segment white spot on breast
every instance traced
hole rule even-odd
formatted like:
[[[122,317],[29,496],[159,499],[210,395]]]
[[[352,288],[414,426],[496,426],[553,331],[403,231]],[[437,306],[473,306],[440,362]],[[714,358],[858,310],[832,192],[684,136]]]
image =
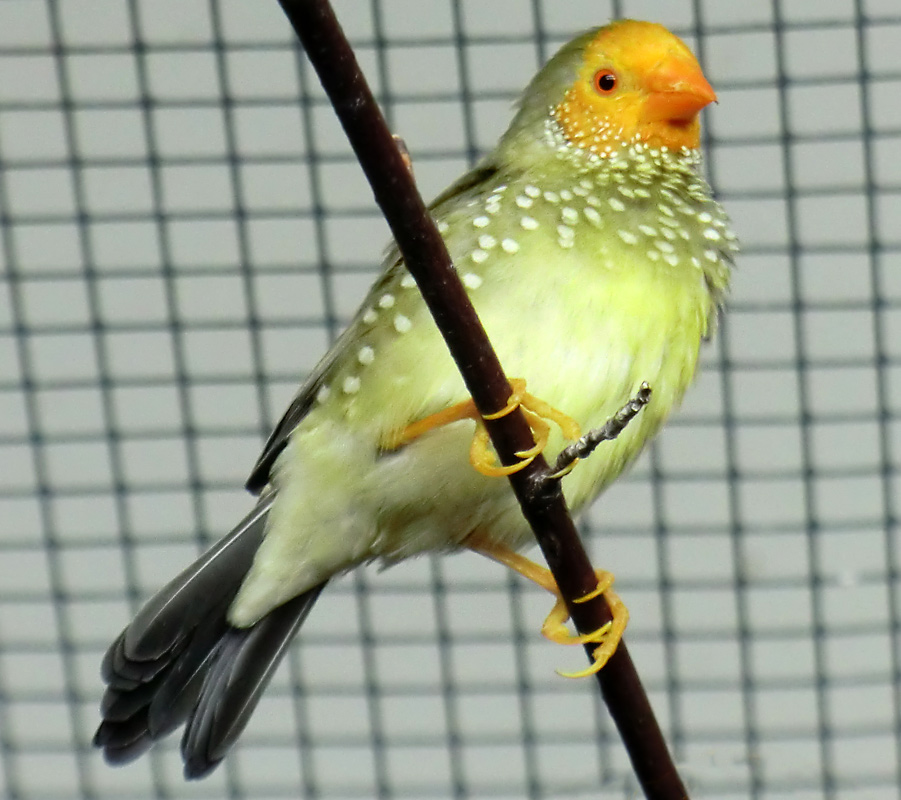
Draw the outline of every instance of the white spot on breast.
[[[717,263],[721,260],[717,251],[712,249],[708,249],[704,251],[704,255],[705,259],[713,263]]]
[[[609,197],[608,202],[609,206],[615,211],[621,212],[625,210],[625,205],[622,201],[615,197]]]
[[[438,231],[442,234],[446,233],[449,229],[449,225],[446,221],[442,220],[437,223],[437,227]]]
[[[472,261],[478,264],[484,263],[489,257],[489,253],[485,250],[477,248],[471,253],[471,257]]]
[[[697,220],[703,224],[710,224],[713,220],[712,216],[709,212],[703,211],[697,214]]]
[[[656,250],[652,249],[647,251],[647,256],[650,260],[655,262],[660,260],[661,256],[660,252]]]
[[[413,288],[417,285],[415,280],[412,275],[407,274],[402,277],[400,283],[401,287],[406,288]]]
[[[506,238],[502,240],[501,245],[502,249],[509,254],[514,254],[518,252],[520,248],[519,244],[515,240],[511,238]]]
[[[481,277],[474,273],[465,273],[462,278],[462,283],[467,287],[471,289],[477,289],[482,285],[483,281]]]
[[[342,391],[346,394],[355,394],[361,387],[361,382],[359,377],[351,375],[345,378],[342,384]]]
[[[326,384],[324,384],[318,389],[316,396],[316,401],[321,404],[326,402],[329,398],[331,393],[330,387]]]
[[[412,327],[412,322],[406,315],[397,314],[393,321],[393,326],[398,333],[407,333]]]
[[[601,226],[602,220],[600,213],[594,207],[587,207],[582,211],[587,220],[596,226]]]
[[[618,185],[617,190],[620,194],[629,199],[633,199],[635,195],[633,190],[629,187],[625,185]]]
[[[671,253],[675,252],[675,247],[671,242],[664,240],[660,239],[655,241],[654,244],[657,249],[664,253]]]
[[[556,204],[560,202],[560,196],[558,193],[551,191],[545,191],[543,194],[544,200],[552,204]]]
[[[536,200],[541,194],[541,190],[537,187],[533,185],[528,185],[524,187],[524,191],[526,195]]]
[[[362,316],[362,320],[364,323],[371,324],[375,323],[377,319],[377,313],[374,309],[370,308],[366,310]]]
[[[657,206],[658,211],[662,214],[669,217],[673,217],[675,215],[671,207],[663,203],[658,203]]]
[[[566,238],[560,237],[558,240],[558,245],[562,248],[569,249],[574,247],[574,239],[570,238]]]
[[[704,238],[710,241],[720,241],[722,237],[720,233],[714,228],[706,228],[703,232]]]
[[[357,354],[357,359],[361,365],[368,365],[373,363],[375,355],[374,349],[370,346],[367,345],[360,348]]]
[[[634,245],[638,243],[638,238],[635,234],[630,231],[622,229],[617,230],[617,234],[625,244]]]
[[[534,201],[530,198],[524,195],[518,195],[515,201],[517,206],[523,209],[527,209],[531,207]]]
[[[478,228],[482,228],[487,227],[490,223],[490,218],[486,216],[478,216],[473,219],[473,223],[474,227]]]
[[[567,202],[572,200],[573,196],[572,192],[566,189],[564,189],[559,192],[560,199]]]
[[[664,254],[664,260],[669,264],[674,267],[678,266],[680,259],[676,254],[672,253]]]
[[[490,250],[497,244],[497,240],[492,236],[488,234],[483,234],[478,237],[478,243],[480,247],[486,250]]]
[[[562,239],[566,239],[573,240],[576,232],[570,227],[562,224],[557,226],[557,230],[558,236]]]
[[[388,309],[395,305],[395,298],[391,293],[386,293],[381,296],[378,301],[379,308]]]
[[[538,228],[540,223],[532,217],[528,216],[523,216],[520,221],[521,227],[526,230],[534,230]]]
[[[643,224],[639,224],[638,228],[640,232],[649,237],[653,237],[657,235],[657,230],[650,226]]]
[[[600,199],[594,195],[589,195],[585,198],[585,202],[590,206],[595,207],[600,207],[601,203]]]
[[[570,225],[573,225],[577,223],[579,219],[579,215],[575,208],[569,207],[564,207],[561,211],[561,216],[564,222]]]

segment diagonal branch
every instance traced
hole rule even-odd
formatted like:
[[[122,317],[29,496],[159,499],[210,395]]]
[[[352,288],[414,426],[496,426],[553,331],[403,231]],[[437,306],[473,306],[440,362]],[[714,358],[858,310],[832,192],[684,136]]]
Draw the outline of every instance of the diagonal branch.
[[[349,45],[327,0],[279,0],[317,73],[367,177],[408,267],[420,290],[481,414],[492,414],[505,408],[512,390],[482,326],[455,271],[446,248],[374,100]],[[569,608],[575,626],[582,634],[596,630],[613,618],[602,595],[586,603],[572,603],[573,598],[583,597],[596,587],[596,577],[567,510],[559,481],[546,479],[551,470],[540,455],[528,467],[510,476],[510,482]],[[598,674],[600,688],[647,797],[654,800],[681,800],[687,796],[626,646],[622,641],[614,655]],[[485,423],[502,464],[516,463],[515,451],[529,450],[534,444],[531,430],[520,410]]]

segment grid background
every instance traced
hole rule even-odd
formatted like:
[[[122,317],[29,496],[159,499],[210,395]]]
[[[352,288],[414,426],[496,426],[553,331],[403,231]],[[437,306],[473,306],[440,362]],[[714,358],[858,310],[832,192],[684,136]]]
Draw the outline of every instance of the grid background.
[[[552,669],[581,665],[581,655],[549,645],[537,633],[549,599],[474,555],[419,560],[380,574],[370,569],[335,583],[321,600],[237,748],[215,774],[201,784],[182,783],[176,737],[130,768],[109,769],[89,747],[101,689],[97,671],[104,648],[138,605],[250,505],[240,488],[267,430],[364,294],[388,235],[343,136],[276,3],[245,0],[2,0],[0,9],[0,785],[10,798],[476,798],[636,796],[636,784],[592,682],[560,680]],[[706,115],[709,173],[744,243],[727,322],[681,415],[635,470],[592,509],[585,521],[596,562],[614,570],[633,615],[627,639],[695,798],[834,798],[866,800],[901,797],[898,490],[901,429],[901,13],[896,0],[779,0],[738,3],[709,0],[342,0],[335,6],[391,122],[410,147],[422,193],[431,197],[491,145],[510,117],[510,102],[545,57],[574,33],[618,15],[662,21],[695,46],[721,99]]]

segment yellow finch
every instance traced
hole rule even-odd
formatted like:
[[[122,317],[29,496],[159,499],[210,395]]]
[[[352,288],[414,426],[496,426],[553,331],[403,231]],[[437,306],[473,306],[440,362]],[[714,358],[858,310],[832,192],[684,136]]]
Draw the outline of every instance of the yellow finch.
[[[532,395],[561,410],[585,430],[601,426],[647,381],[654,391],[650,403],[623,433],[561,479],[567,503],[579,510],[623,471],[679,404],[696,371],[700,343],[711,334],[728,284],[735,239],[701,172],[698,115],[716,96],[684,42],[657,24],[624,20],[585,33],[564,46],[528,84],[509,128],[489,155],[436,199],[430,207],[464,284],[508,374],[525,378]],[[474,547],[501,555],[534,543],[508,482],[475,471],[468,458],[474,423],[453,412],[468,407],[463,383],[401,257],[392,249],[376,282],[349,327],[314,370],[268,441],[246,485],[260,499],[231,533],[154,596],[112,645],[102,667],[107,686],[96,742],[111,763],[127,762],[186,721],[182,749],[187,777],[201,777],[215,767],[239,735],[293,636],[330,578],[370,561],[389,565],[415,555]],[[545,441],[550,458],[566,444],[556,427]]]

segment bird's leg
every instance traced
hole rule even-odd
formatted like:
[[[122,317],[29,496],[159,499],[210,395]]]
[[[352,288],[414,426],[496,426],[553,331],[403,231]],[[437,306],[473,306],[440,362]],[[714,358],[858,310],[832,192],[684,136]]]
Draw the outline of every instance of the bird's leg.
[[[471,398],[418,420],[408,425],[395,435],[383,441],[382,446],[388,450],[395,450],[411,442],[430,431],[464,419],[478,419],[478,412]]]
[[[470,549],[503,564],[556,596],[556,603],[542,625],[541,633],[549,640],[559,644],[571,645],[598,644],[592,654],[594,663],[586,669],[574,672],[558,672],[562,677],[576,678],[585,677],[596,673],[604,666],[615,651],[621,639],[629,619],[628,609],[611,587],[614,581],[612,573],[602,570],[595,571],[598,583],[596,588],[573,602],[582,603],[603,594],[609,606],[613,619],[594,632],[582,635],[572,635],[564,624],[569,618],[569,612],[551,571],[505,546],[486,542],[468,542]]]
[[[489,477],[507,476],[524,468],[546,447],[550,432],[549,420],[557,424],[567,439],[576,440],[580,438],[581,433],[578,423],[564,413],[525,391],[525,380],[515,378],[509,380],[513,391],[505,407],[498,412],[483,416],[487,420],[498,419],[521,407],[536,439],[535,447],[514,453],[521,460],[515,464],[507,466],[498,465],[495,456],[489,447],[490,439],[479,412],[471,398],[410,424],[384,444],[387,450],[395,449],[409,443],[429,431],[463,419],[472,419],[476,421],[476,429],[470,449],[470,461],[476,470]]]

